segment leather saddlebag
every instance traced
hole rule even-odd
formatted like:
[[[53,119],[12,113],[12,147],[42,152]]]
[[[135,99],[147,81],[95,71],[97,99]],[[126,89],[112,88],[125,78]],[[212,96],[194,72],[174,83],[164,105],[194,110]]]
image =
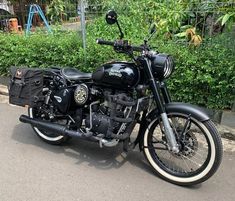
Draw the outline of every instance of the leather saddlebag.
[[[44,74],[43,70],[39,69],[24,68],[20,68],[12,67],[10,70],[10,75],[11,75],[10,79],[9,94],[9,103],[20,106],[27,106],[33,107],[43,101],[43,96],[42,92],[43,88],[43,74]]]

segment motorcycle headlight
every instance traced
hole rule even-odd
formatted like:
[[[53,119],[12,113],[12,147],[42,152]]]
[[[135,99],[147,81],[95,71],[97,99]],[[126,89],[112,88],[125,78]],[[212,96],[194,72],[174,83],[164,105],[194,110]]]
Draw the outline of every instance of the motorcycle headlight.
[[[157,54],[153,55],[151,60],[151,64],[153,75],[154,77],[160,79],[158,80],[162,80],[168,78],[172,73],[174,69],[174,63],[173,59],[170,55],[164,54]]]

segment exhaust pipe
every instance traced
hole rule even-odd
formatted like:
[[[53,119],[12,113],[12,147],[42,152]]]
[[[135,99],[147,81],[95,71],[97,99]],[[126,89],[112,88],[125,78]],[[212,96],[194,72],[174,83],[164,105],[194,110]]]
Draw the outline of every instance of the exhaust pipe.
[[[45,121],[31,118],[25,115],[21,115],[19,119],[20,121],[24,123],[28,123],[35,127],[39,128],[40,129],[45,129],[45,130],[57,133],[61,135],[66,135],[72,137],[77,137],[87,139],[89,138],[82,133],[78,131],[74,131],[67,128],[66,127],[66,126],[58,124]]]

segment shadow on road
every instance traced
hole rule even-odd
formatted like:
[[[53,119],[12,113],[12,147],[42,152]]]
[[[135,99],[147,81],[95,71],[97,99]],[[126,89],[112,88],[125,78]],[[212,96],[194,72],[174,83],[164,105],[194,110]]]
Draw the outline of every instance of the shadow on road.
[[[44,142],[38,137],[36,135],[30,126],[25,124],[17,124],[13,130],[12,139],[20,143],[28,145],[32,145],[43,149],[44,150],[58,154],[63,154],[76,160],[75,163],[79,165],[83,163],[87,164],[91,167],[93,167],[99,170],[106,170],[114,168],[117,169],[121,167],[125,164],[128,163],[143,170],[143,171],[153,175],[153,176],[157,176],[152,169],[148,164],[143,155],[143,153],[139,152],[139,149],[137,147],[135,150],[131,151],[127,154],[122,152],[122,144],[112,148],[103,147],[102,150],[97,143],[84,141],[79,139],[72,139],[67,143],[65,145],[61,146],[50,145]],[[195,190],[201,187],[201,184],[195,186],[189,187],[185,187],[188,189]],[[164,180],[161,181],[164,182]]]
[[[104,147],[101,149],[97,143],[91,142],[86,142],[88,141],[73,138],[69,142],[62,146],[49,145],[41,140],[36,135],[30,126],[24,124],[16,125],[13,131],[12,138],[16,141],[28,145],[33,145],[41,148],[48,151],[53,152],[57,154],[63,154],[70,157],[75,159],[77,164],[88,163],[89,166],[104,170],[112,168],[119,168],[128,162],[129,163],[152,174],[153,174],[151,169],[143,157],[143,153],[139,152],[138,148],[132,151],[127,154],[122,152],[122,144],[112,148]]]

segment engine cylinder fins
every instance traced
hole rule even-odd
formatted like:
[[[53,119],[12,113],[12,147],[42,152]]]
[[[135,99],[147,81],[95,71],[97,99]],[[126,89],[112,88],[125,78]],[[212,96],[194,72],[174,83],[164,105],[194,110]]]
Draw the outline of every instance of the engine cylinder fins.
[[[115,102],[118,104],[119,104],[130,107],[131,106],[133,106],[137,103],[134,101],[126,101],[119,99]]]
[[[110,98],[108,99],[112,101],[111,102],[124,106],[130,107],[136,105],[136,101],[133,100],[125,94],[119,94],[117,95],[111,95],[107,96]]]
[[[125,118],[115,117],[111,119],[115,120],[113,121],[124,123],[129,123],[133,121],[133,119],[131,118]]]

